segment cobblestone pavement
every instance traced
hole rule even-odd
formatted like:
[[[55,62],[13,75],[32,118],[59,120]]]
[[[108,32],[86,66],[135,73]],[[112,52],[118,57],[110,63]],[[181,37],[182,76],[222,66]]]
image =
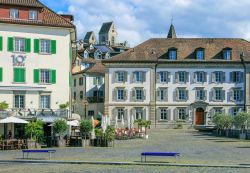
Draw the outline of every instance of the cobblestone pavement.
[[[140,153],[144,151],[173,151],[180,152],[182,156],[181,157],[180,163],[201,164],[216,164],[229,165],[250,164],[250,142],[233,139],[223,138],[211,136],[207,133],[200,133],[193,130],[177,130],[157,129],[149,130],[149,140],[141,139],[137,139],[121,141],[115,141],[115,148],[96,148],[92,147],[80,148],[58,148],[56,153],[52,159],[57,160],[72,161],[76,160],[83,161],[101,161],[134,162],[140,161]],[[197,169],[199,173],[206,172],[240,172],[245,171],[249,173],[250,170],[242,169],[239,170],[235,169],[223,169],[219,168],[215,169],[211,168],[182,168],[178,168],[168,167],[158,167],[155,170],[155,167],[130,166],[122,166],[78,165],[60,165],[56,166],[48,165],[38,165],[35,164],[31,165],[25,165],[26,173],[30,169],[41,170],[44,168],[58,172],[63,172],[66,170],[73,170],[73,172],[80,172],[83,168],[92,173],[92,168],[97,172],[117,172],[135,172],[132,170],[137,170],[137,172],[182,172],[195,172]],[[16,159],[20,159],[22,155],[21,151],[0,151],[0,160]],[[4,165],[0,165],[0,170],[4,170],[5,173],[12,169],[16,169],[17,171],[22,171],[17,168],[22,166],[17,164],[12,166]],[[156,162],[172,162],[175,160],[171,158],[159,158],[153,157],[146,160]],[[40,157],[46,158],[48,155],[34,154],[30,156],[35,159],[42,158]]]

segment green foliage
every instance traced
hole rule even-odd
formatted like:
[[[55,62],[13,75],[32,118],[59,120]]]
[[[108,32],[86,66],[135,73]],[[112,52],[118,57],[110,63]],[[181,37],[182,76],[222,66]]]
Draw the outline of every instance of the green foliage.
[[[61,109],[65,109],[69,107],[69,102],[64,103],[66,104],[60,104],[59,107]]]
[[[138,126],[141,126],[142,128],[142,126],[146,128],[150,126],[151,125],[151,121],[147,120],[139,119],[138,119],[133,122],[138,124]]]
[[[101,128],[96,128],[95,131],[95,136],[98,137],[102,137],[103,136],[103,132]]]
[[[44,135],[43,124],[43,122],[39,120],[35,121],[33,121],[26,125],[25,130],[25,135],[31,137],[29,138],[38,142],[41,141]]]
[[[225,114],[216,114],[213,118],[212,120],[214,124],[218,127],[218,129],[226,130],[230,128],[231,127],[233,123],[233,119],[231,115]]]
[[[85,136],[90,134],[93,129],[92,121],[88,120],[81,120],[80,125],[80,131],[82,135],[86,135]]]
[[[236,127],[242,129],[240,130],[244,130],[250,126],[250,114],[245,112],[239,112],[234,118],[234,124]]]
[[[53,123],[53,129],[56,134],[59,134],[60,138],[61,136],[65,131],[66,133],[66,131],[68,128],[68,126],[65,120],[61,119],[57,120]]]
[[[5,102],[0,102],[0,110],[5,110],[9,108],[9,104],[4,101]]]
[[[115,130],[114,126],[107,126],[107,128],[105,132],[105,136],[107,140],[112,141],[115,139]]]

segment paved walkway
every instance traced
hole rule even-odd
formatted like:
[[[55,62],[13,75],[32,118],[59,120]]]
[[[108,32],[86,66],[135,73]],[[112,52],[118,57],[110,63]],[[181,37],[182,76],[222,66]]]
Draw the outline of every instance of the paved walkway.
[[[149,131],[149,140],[139,139],[120,141],[115,141],[115,148],[96,148],[92,147],[82,148],[58,148],[57,151],[52,160],[69,161],[94,161],[117,162],[140,162],[140,153],[144,151],[173,151],[180,152],[182,156],[179,163],[184,164],[190,164],[231,165],[239,165],[243,164],[248,165],[250,164],[250,141],[243,141],[235,139],[221,138],[214,137],[207,134],[202,134],[192,130],[177,130],[155,129]],[[23,154],[19,151],[0,151],[0,160],[5,160],[20,159]],[[173,163],[175,159],[169,158],[163,158],[153,157],[147,160],[153,162]],[[32,157],[38,159],[42,157],[46,158],[47,155],[34,154]],[[203,169],[209,170],[213,168],[205,168]],[[142,166],[136,166],[138,169]],[[216,168],[220,170],[224,168]],[[100,167],[107,167],[103,165]],[[16,164],[15,167],[19,167]],[[130,167],[129,165],[124,167]]]

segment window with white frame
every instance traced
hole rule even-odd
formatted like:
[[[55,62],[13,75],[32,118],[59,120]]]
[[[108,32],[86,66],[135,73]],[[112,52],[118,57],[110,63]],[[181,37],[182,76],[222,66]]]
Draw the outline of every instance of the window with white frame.
[[[134,72],[135,77],[134,81],[135,79],[135,82],[143,82],[143,72],[139,71],[135,71],[137,72]]]
[[[162,82],[168,82],[168,72],[163,71],[159,73],[160,77],[160,82],[164,83]]]
[[[243,94],[241,89],[233,89],[233,100],[236,101],[242,101],[242,94]]]
[[[238,71],[235,71],[230,73],[230,78],[231,82],[237,83],[241,83],[243,81],[242,76],[243,78],[242,72]]]
[[[117,108],[117,118],[118,120],[122,120],[123,117],[124,119],[125,112],[124,108]]]
[[[168,118],[168,108],[160,108],[160,120],[167,120]]]
[[[50,95],[41,95],[40,98],[40,108],[43,109],[50,109]]]
[[[125,72],[124,71],[121,71],[117,72],[117,82],[125,82]]]
[[[135,99],[138,100],[143,100],[143,89],[137,89],[139,88],[135,89]]]
[[[196,100],[205,100],[206,98],[206,91],[202,88],[197,88],[196,91]]]
[[[223,112],[223,108],[221,107],[217,107],[213,108],[214,110],[214,114],[222,114]]]
[[[232,54],[232,50],[228,49],[224,49],[226,50],[223,50],[223,59],[226,60],[231,60]]]
[[[199,60],[204,60],[204,50],[197,50],[196,53],[196,59]]]
[[[184,71],[179,71],[178,74],[178,80],[179,78],[178,82],[185,83],[186,81],[186,72]]]
[[[143,108],[139,107],[140,108],[135,108],[135,119],[143,119]]]
[[[51,76],[50,74],[50,70],[45,69],[41,69],[40,72],[40,82],[43,83],[50,83],[51,79],[50,81],[50,76]]]
[[[124,98],[124,89],[117,89],[117,100],[124,100],[125,96]]]
[[[51,40],[41,39],[40,42],[40,53],[50,54],[51,52]]]
[[[215,101],[222,101],[223,99],[223,90],[220,88],[215,88],[214,93],[215,94],[214,97]]]
[[[38,12],[35,10],[30,10],[29,13],[29,19],[32,20],[37,20],[38,16]]]
[[[196,82],[201,83],[205,81],[205,73],[203,72],[197,72],[195,73],[196,75]]]
[[[177,90],[178,94],[178,99],[179,101],[183,101],[187,100],[187,93],[188,91],[184,88],[180,88]]]
[[[178,119],[182,120],[186,120],[187,116],[186,108],[179,108],[178,111]]]
[[[166,88],[160,87],[159,89],[158,87],[157,94],[157,101],[167,101],[168,99],[168,88]]]
[[[177,58],[177,50],[176,50],[172,49],[174,50],[169,50],[169,59],[172,60],[176,60]]]
[[[236,116],[237,114],[238,113],[242,111],[242,108],[238,107],[234,107],[230,109],[231,113],[230,111],[231,115]]]
[[[23,95],[17,94],[19,95],[14,95],[14,104],[15,108],[25,108],[25,95]]]
[[[12,9],[14,8],[10,9],[10,18],[17,19],[19,18],[19,10],[17,9]]]
[[[224,72],[220,71],[216,71],[215,73],[214,71],[214,78],[215,76],[214,80],[216,80],[213,82],[219,83],[226,82],[223,80],[225,80],[223,76],[224,76]]]
[[[17,52],[25,52],[25,39],[23,38],[14,38],[14,51]]]
[[[79,86],[82,86],[83,84],[83,77],[80,77],[79,80]]]

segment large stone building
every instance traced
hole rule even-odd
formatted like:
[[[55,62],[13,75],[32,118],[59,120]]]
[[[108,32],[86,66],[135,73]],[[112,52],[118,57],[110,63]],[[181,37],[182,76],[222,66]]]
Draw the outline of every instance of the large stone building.
[[[250,105],[249,91],[250,43],[244,39],[206,38],[177,38],[173,25],[171,25],[168,36],[168,38],[162,38],[150,39],[143,43],[126,52],[104,61],[105,69],[105,115],[111,115],[113,122],[116,118],[120,121],[124,117],[125,121],[131,121],[131,115],[136,119],[141,118],[151,120],[153,127],[172,127],[176,124],[177,120],[182,121],[188,125],[196,125],[198,126],[211,125],[211,118],[215,113],[224,112],[233,115],[240,111],[247,110],[249,111]]]
[[[59,105],[70,101],[70,85],[72,57],[72,43],[76,38],[76,32],[75,27],[72,23],[73,17],[69,15],[59,15],[54,12],[43,4],[37,0],[0,0],[0,55],[1,59],[0,64],[0,102],[5,102],[9,105],[9,109],[5,110],[0,110],[0,119],[5,118],[7,116],[15,116],[26,119],[34,119],[39,118],[47,122],[51,122],[56,117],[61,117],[68,118],[68,111],[59,110]],[[11,127],[13,132],[19,133],[24,132],[17,126],[0,125],[0,134],[6,133]]]
[[[117,43],[117,32],[115,27],[114,22],[106,22],[108,23],[103,23],[103,24],[99,32],[99,44],[104,44],[108,45],[113,46]]]

